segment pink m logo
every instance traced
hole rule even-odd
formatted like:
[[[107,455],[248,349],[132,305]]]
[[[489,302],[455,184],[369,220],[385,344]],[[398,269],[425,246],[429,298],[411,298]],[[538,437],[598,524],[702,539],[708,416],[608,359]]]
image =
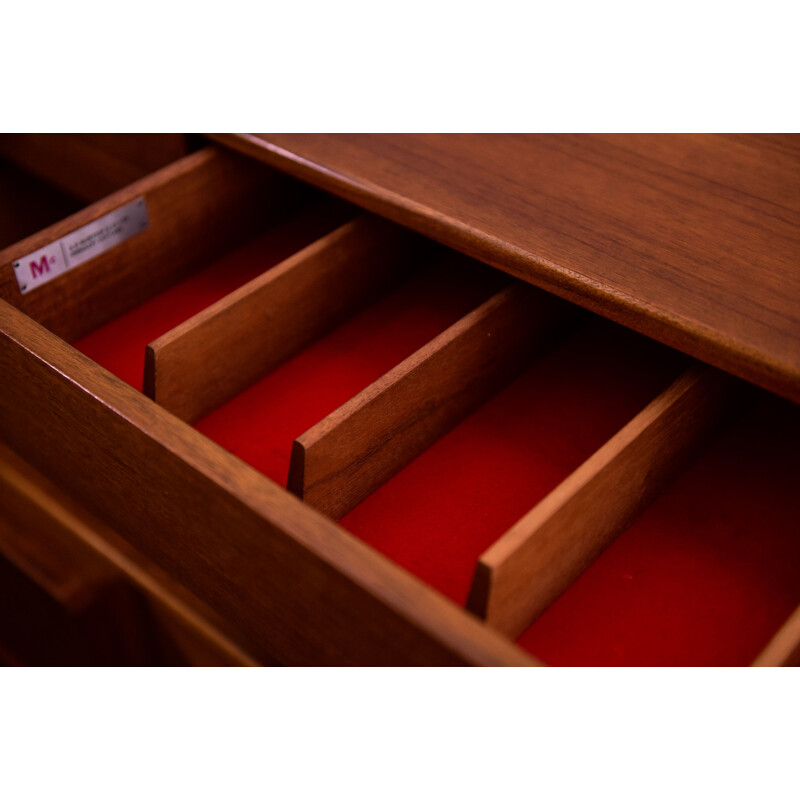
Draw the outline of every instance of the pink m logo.
[[[43,256],[38,264],[34,261],[30,261],[30,267],[32,278],[35,279],[40,276],[49,271],[48,256]]]

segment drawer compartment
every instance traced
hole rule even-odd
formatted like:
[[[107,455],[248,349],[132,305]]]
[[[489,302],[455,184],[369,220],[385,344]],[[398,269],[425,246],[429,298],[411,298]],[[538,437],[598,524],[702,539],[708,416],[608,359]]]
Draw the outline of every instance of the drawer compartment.
[[[552,664],[641,665],[747,665],[755,660],[800,602],[800,513],[796,492],[800,481],[800,418],[793,404],[760,394],[757,400],[724,430],[632,525],[519,639],[520,644]]]
[[[362,544],[321,515],[41,327],[5,302],[0,304],[0,368],[7,379],[0,395],[0,432],[5,442],[59,488],[206,604],[235,629],[235,636],[260,663],[310,664],[535,664],[533,659]]]
[[[196,423],[198,429],[282,485],[286,485],[293,442],[300,435],[488,296],[498,284],[498,278],[484,267],[459,260],[454,263],[432,264],[415,277],[406,280],[259,380],[247,389]],[[453,278],[458,275],[458,286],[453,289]]]
[[[362,215],[328,234],[156,340],[148,348],[147,393],[160,404],[183,419],[193,421],[218,407],[360,310],[399,280],[402,270],[415,271],[431,256],[431,248],[401,229],[369,215]]]
[[[123,586],[119,605],[139,643],[117,642],[111,660],[169,663],[400,664],[706,664],[789,663],[800,656],[800,562],[796,407],[743,385],[679,353],[242,157],[211,147],[189,154],[0,252],[0,501],[15,525],[0,527],[0,554],[31,591],[73,616],[103,603],[108,587]],[[24,287],[15,273],[28,257],[133,205],[147,209],[139,229],[47,281]]]
[[[102,348],[95,340],[133,337],[174,323],[172,317],[181,318],[181,305],[202,307],[342,222],[352,213],[347,206],[325,198],[267,169],[254,168],[242,160],[209,147],[178,161],[0,252],[0,295],[66,341],[77,342],[171,288],[175,294],[118,322],[118,329],[98,333],[83,344],[89,349]]]
[[[202,267],[175,285],[162,291],[74,342],[76,348],[136,388],[143,389],[146,349],[149,344],[184,321],[282,261],[286,256],[307,245],[310,241],[334,227],[351,213],[348,208],[323,202],[276,220],[263,232],[243,244],[235,245],[223,256]]]
[[[675,378],[685,361],[679,355],[604,321],[592,319],[570,334],[563,335],[544,353],[532,347],[517,367],[522,374],[505,387],[500,384],[495,395],[341,519],[340,524],[460,604],[465,604],[479,555],[507,529]]]

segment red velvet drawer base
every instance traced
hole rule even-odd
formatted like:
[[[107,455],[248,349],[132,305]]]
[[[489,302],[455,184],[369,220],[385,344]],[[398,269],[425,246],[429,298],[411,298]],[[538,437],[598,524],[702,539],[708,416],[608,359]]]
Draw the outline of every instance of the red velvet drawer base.
[[[518,639],[521,645],[550,664],[559,665],[743,665],[750,664],[800,602],[800,422],[796,407],[770,396],[751,409],[744,418],[721,435],[599,559]]]
[[[485,267],[469,268],[463,263],[457,269],[439,268],[408,281],[269,374],[196,424],[199,430],[280,484],[286,485],[292,442],[300,435],[438,334],[490,295],[502,278]]]
[[[297,224],[279,224],[254,238],[168,290],[154,297],[74,343],[76,348],[137,389],[142,390],[145,348],[152,341],[286,258],[309,243],[310,238]]]
[[[678,374],[683,357],[610,323],[597,320],[536,362],[526,372],[339,521],[341,525],[458,603],[464,604],[479,555],[644,406]]]
[[[519,639],[520,645],[551,664],[748,664],[800,601],[800,523],[795,496],[800,477],[797,454],[800,435],[795,407],[770,399],[724,435]],[[683,357],[611,324],[597,319],[539,360],[521,376],[341,520],[344,527],[458,603],[464,604],[478,557],[494,541],[662,390],[685,364]],[[485,299],[506,279],[488,269],[459,267],[457,272],[443,267],[411,279],[197,423],[198,429],[279,483],[285,484],[293,440]],[[145,345],[289,255],[299,245],[277,229],[262,235],[188,279],[75,343],[78,349],[137,388],[141,388]]]

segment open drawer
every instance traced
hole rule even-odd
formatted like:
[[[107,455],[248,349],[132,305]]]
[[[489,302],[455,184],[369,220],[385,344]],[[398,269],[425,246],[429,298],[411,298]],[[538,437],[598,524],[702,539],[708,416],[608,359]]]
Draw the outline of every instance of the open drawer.
[[[800,601],[797,503],[788,489],[799,475],[793,448],[747,428],[773,402],[710,368],[246,159],[207,147],[8,248],[0,256],[1,436],[18,457],[190,597],[193,614],[205,607],[227,643],[261,663],[379,664],[738,663],[791,661],[796,633],[782,626]],[[797,407],[779,403],[786,440],[797,442]],[[719,476],[733,453],[757,473]],[[630,600],[603,580],[647,587]],[[770,536],[760,536],[756,514],[770,507]],[[673,600],[689,576],[694,584],[680,604]],[[643,560],[632,563],[615,554],[627,547]],[[698,597],[714,610],[698,615]],[[738,626],[743,613],[758,621]]]

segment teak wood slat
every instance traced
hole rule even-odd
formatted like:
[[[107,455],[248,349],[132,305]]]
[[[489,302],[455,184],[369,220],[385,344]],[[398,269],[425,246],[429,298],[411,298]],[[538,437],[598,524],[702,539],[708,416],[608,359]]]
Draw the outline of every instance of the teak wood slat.
[[[518,283],[496,294],[294,441],[287,487],[311,506],[334,518],[338,519],[437,440],[521,370],[564,324],[570,308],[555,297]]]
[[[800,666],[800,607],[790,617],[755,660],[752,666],[760,667],[781,666]]]
[[[662,489],[715,430],[736,394],[733,379],[711,368],[698,365],[688,370],[486,551],[479,559],[467,606],[490,625],[512,637],[520,635],[636,517]]]
[[[144,392],[183,420],[193,421],[218,406],[336,325],[397,277],[402,267],[409,268],[424,255],[424,243],[416,236],[371,215],[365,215],[333,231],[154,341],[146,350]]]
[[[215,134],[211,137],[415,230],[718,367],[800,402],[800,270],[796,269],[800,242],[800,136],[716,135],[336,134]]]
[[[0,154],[65,191],[88,202],[93,202],[186,155],[189,149],[188,137],[184,134],[52,134],[34,133],[20,134],[0,134]]]
[[[111,584],[125,581],[142,592],[151,606],[153,618],[148,621],[151,627],[164,627],[189,655],[203,653],[191,662],[206,665],[251,665],[255,662],[220,629],[217,616],[168,577],[163,571],[148,563],[129,545],[59,490],[56,486],[6,447],[0,445],[0,509],[9,512],[11,523],[3,528],[15,537],[0,542],[0,550],[55,599],[71,611],[76,612],[98,597],[102,589]]]
[[[8,304],[0,301],[0,369],[5,385],[0,397],[0,435],[10,446],[174,578],[236,627],[236,636],[256,657],[288,664],[452,664],[521,665],[537,663],[511,643],[371,550],[334,524],[98,366]]]
[[[207,148],[178,161],[0,252],[0,296],[58,335],[72,341],[168,287],[217,256],[235,242],[259,229],[269,220],[297,204],[298,190],[290,180],[269,170],[253,169],[252,163],[214,148]],[[21,294],[12,265],[21,258],[49,244],[139,197],[144,197],[149,217],[149,228],[26,294]]]

